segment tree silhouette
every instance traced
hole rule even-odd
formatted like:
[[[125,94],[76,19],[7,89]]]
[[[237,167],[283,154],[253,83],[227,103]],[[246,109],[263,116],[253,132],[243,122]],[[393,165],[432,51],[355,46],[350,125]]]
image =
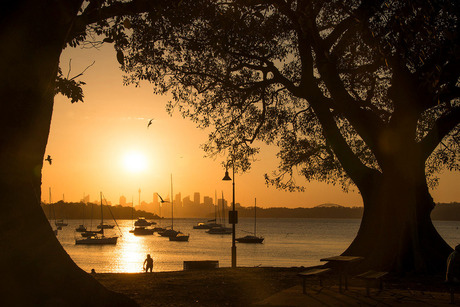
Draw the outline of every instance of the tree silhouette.
[[[177,9],[178,1],[159,1],[136,0],[132,1],[68,0],[17,0],[3,4],[0,13],[0,74],[0,201],[0,270],[2,277],[0,292],[0,306],[34,306],[57,305],[80,306],[130,306],[136,304],[125,297],[108,291],[94,279],[76,266],[57,240],[40,206],[41,192],[41,172],[50,127],[55,91],[61,92],[75,102],[83,98],[79,82],[62,76],[59,69],[59,58],[63,48],[76,46],[86,40],[87,35],[106,26],[116,28],[126,17],[143,12],[166,12]]]
[[[195,6],[169,15],[139,15],[131,20],[132,34],[118,46],[125,50],[124,67],[128,82],[135,83],[145,80],[152,82],[159,93],[170,91],[175,99],[170,105],[202,127],[216,127],[203,148],[211,155],[227,151],[232,159],[239,158],[239,169],[246,169],[258,150],[255,140],[278,145],[281,162],[277,172],[267,177],[268,182],[280,188],[291,189],[300,188],[295,179],[296,172],[307,179],[356,186],[363,198],[364,214],[358,234],[344,254],[365,256],[364,267],[396,271],[431,272],[445,270],[446,258],[451,249],[435,230],[430,218],[434,203],[429,191],[429,184],[435,183],[435,173],[444,167],[458,171],[460,107],[459,102],[458,4],[451,1],[288,1],[261,1],[195,1]]]
[[[364,216],[358,235],[346,253],[365,255],[369,266],[422,271],[441,269],[450,247],[439,237],[430,220],[430,213],[434,205],[428,191],[426,171],[435,171],[443,165],[458,170],[458,10],[458,4],[453,1],[375,1],[371,4],[354,1],[319,1],[245,0],[221,2],[198,0],[134,0],[130,1],[98,0],[17,0],[4,4],[0,13],[0,72],[0,188],[0,271],[8,286],[0,287],[0,305],[45,305],[49,304],[126,306],[134,303],[105,289],[75,265],[56,239],[40,206],[41,174],[53,107],[53,97],[58,90],[75,102],[83,98],[79,83],[59,75],[59,58],[63,49],[86,42],[89,34],[103,35],[105,43],[114,43],[116,58],[130,76],[129,81],[149,80],[155,83],[157,92],[171,91],[181,112],[203,126],[216,126],[205,149],[211,154],[230,149],[240,168],[248,168],[251,156],[258,151],[251,144],[258,139],[279,145],[282,162],[278,176],[267,178],[275,185],[286,188],[296,188],[291,175],[297,166],[305,178],[356,184],[365,203]]]

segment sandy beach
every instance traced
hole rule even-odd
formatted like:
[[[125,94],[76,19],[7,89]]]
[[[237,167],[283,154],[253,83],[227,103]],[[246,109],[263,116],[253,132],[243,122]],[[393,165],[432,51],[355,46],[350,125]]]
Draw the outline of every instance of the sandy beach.
[[[296,274],[306,269],[301,267],[289,268],[255,267],[253,268],[223,268],[208,270],[198,270],[170,272],[115,274],[110,273],[94,274],[95,278],[109,289],[122,293],[132,298],[141,306],[311,306],[374,306],[379,305],[396,306],[400,305],[445,306],[451,306],[449,290],[443,283],[443,276],[418,277],[404,276],[388,276],[385,280],[383,291],[379,291],[377,287],[371,289],[371,296],[366,296],[365,285],[363,281],[353,278],[349,279],[349,290],[339,293],[338,289],[338,276],[333,274],[324,280],[324,287],[320,288],[317,280],[313,279],[307,281],[307,294],[302,294],[301,278]],[[460,305],[460,296],[455,294],[455,305]]]

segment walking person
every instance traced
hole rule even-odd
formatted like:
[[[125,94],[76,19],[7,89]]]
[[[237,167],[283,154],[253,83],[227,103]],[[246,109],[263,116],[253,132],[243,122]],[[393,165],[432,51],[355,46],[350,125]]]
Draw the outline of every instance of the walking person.
[[[144,261],[143,266],[143,270],[144,268],[145,272],[148,272],[150,270],[151,273],[153,269],[153,258],[151,258],[150,254],[147,254],[147,258]]]

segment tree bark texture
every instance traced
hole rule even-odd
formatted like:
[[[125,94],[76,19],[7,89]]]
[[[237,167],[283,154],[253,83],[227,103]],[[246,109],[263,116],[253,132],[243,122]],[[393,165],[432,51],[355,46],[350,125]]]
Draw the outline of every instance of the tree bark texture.
[[[0,306],[83,306],[98,305],[107,306],[134,305],[132,301],[123,296],[110,292],[77,266],[63,249],[53,232],[40,206],[41,194],[41,172],[50,126],[55,92],[54,85],[60,55],[69,29],[82,1],[51,1],[17,1],[2,12],[1,20],[0,39],[1,44],[0,61],[1,80],[0,85],[0,175]]]
[[[358,186],[363,197],[364,207],[363,217],[359,231],[356,237],[344,254],[349,255],[361,255],[367,257],[362,266],[377,269],[398,272],[407,272],[428,273],[445,272],[447,258],[452,249],[439,234],[432,223],[430,216],[431,212],[434,207],[434,202],[429,192],[426,181],[424,161],[417,152],[417,147],[406,144],[399,153],[393,152],[389,157],[389,162],[385,163],[381,173],[373,175],[373,179],[369,180],[366,185]]]

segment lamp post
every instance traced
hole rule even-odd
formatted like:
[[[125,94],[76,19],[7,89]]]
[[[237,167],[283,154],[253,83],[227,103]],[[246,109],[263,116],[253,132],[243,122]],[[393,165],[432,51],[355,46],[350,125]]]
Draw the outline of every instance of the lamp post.
[[[232,259],[232,268],[236,268],[236,246],[235,242],[236,224],[238,221],[237,211],[235,209],[235,172],[233,160],[232,161],[232,166],[233,178],[230,178],[229,174],[228,173],[228,168],[226,168],[225,177],[221,180],[228,181],[232,180],[232,190],[233,194],[232,201],[232,211],[229,212],[229,223],[232,224],[232,245],[231,249]]]

